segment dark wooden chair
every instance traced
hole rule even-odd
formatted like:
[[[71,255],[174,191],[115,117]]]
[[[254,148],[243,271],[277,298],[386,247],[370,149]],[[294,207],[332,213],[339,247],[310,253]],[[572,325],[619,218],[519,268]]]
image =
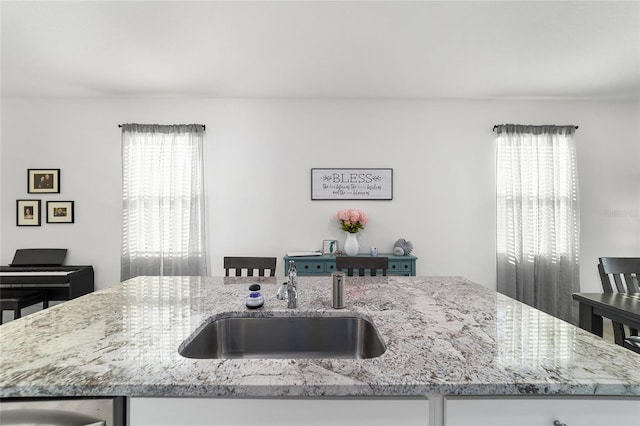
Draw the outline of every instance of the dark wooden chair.
[[[629,258],[601,257],[599,260],[598,269],[603,289],[605,293],[640,293],[640,258]],[[614,339],[616,344],[623,346],[635,352],[640,353],[640,340],[638,337],[638,330],[630,328],[628,334],[623,324],[613,322]]]
[[[2,324],[2,311],[11,310],[14,312],[14,319],[17,319],[21,317],[21,310],[26,307],[41,303],[43,304],[43,309],[48,308],[48,294],[45,292],[27,291],[15,290],[4,290],[0,292],[0,324]]]
[[[263,277],[265,274],[266,270],[269,270],[269,276],[273,277],[275,276],[276,262],[276,257],[224,257],[225,276],[230,276],[230,270],[235,268],[235,276],[238,277],[243,276],[243,271],[246,271],[248,277],[254,276],[254,270],[258,269],[258,276]]]
[[[348,276],[354,276],[354,271],[357,271],[357,276],[363,276],[367,275],[372,276],[377,276],[377,271],[381,270],[383,276],[387,276],[388,262],[388,257],[379,257],[375,256],[369,257],[363,257],[355,256],[351,257],[347,256],[338,256],[336,259],[336,270],[342,271],[346,270]]]

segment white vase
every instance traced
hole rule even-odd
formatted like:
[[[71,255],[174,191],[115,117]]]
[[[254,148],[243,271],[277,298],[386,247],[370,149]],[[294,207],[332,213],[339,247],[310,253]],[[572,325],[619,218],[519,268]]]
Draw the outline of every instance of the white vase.
[[[353,233],[347,233],[346,238],[344,246],[344,252],[350,256],[354,256],[358,254],[359,250],[359,243],[357,238],[357,234]]]

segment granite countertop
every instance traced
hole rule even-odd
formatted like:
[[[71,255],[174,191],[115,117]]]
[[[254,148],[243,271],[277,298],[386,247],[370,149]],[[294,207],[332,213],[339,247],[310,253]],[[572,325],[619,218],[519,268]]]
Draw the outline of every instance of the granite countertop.
[[[0,326],[0,397],[125,395],[130,396],[263,396],[496,395],[640,395],[640,356],[604,341],[584,331],[460,277],[390,277],[346,278],[346,309],[331,310],[331,277],[300,277],[298,308],[291,310],[274,296],[283,278],[139,277]],[[382,356],[370,359],[186,359],[177,353],[178,346],[208,319],[227,313],[242,315],[360,315],[373,319],[388,348]],[[249,283],[259,282],[266,299],[265,307],[250,312],[243,305]]]

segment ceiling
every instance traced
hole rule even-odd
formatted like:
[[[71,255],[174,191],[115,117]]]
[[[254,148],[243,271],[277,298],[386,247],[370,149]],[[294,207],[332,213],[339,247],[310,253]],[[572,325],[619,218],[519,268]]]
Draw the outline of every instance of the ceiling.
[[[6,97],[199,97],[402,99],[640,99],[640,1],[585,1],[375,1],[255,1],[92,1],[42,2],[1,0],[1,93]]]

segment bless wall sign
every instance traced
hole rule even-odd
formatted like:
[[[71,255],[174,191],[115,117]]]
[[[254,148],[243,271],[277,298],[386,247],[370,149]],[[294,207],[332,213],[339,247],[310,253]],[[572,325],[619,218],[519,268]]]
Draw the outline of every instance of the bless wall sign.
[[[393,196],[393,169],[389,168],[374,168],[370,169],[360,168],[341,169],[335,168],[313,168],[311,171],[311,200],[392,200]]]

